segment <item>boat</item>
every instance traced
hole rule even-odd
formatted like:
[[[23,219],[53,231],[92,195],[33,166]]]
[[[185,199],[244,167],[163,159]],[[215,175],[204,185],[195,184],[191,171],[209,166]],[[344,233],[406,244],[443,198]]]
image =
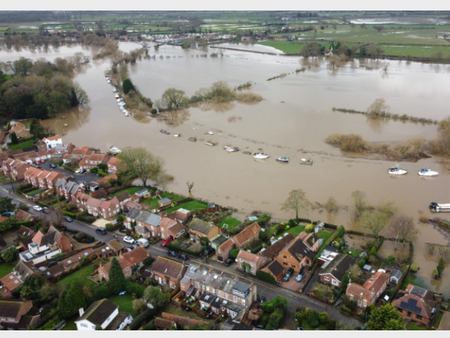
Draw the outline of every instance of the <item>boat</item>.
[[[215,146],[215,144],[211,142],[205,142],[206,145],[211,146]]]
[[[228,152],[235,152],[239,151],[239,148],[235,147],[228,146],[224,146],[224,150]]]
[[[195,142],[197,141],[196,137],[190,137],[189,136],[188,141]]]
[[[266,159],[270,157],[267,153],[259,152],[257,152],[253,154],[253,157],[256,159]]]
[[[177,134],[172,135],[175,137],[181,137],[181,133],[177,133]]]
[[[168,130],[162,129],[159,131],[164,134],[168,135],[171,133],[167,131]]]
[[[251,152],[246,150],[247,151],[243,151],[242,154],[248,155],[252,155],[252,153]]]
[[[301,158],[300,163],[300,164],[307,165],[311,165],[313,164],[313,160],[304,158]]]
[[[209,131],[205,134],[214,135],[214,132],[210,131]]]
[[[418,175],[426,177],[431,177],[439,175],[439,173],[435,171],[428,169],[430,168],[424,167],[418,173]]]
[[[448,203],[444,204],[435,202],[431,202],[430,206],[429,207],[430,211],[435,212],[450,212],[450,203]]]
[[[118,154],[122,152],[121,149],[120,149],[117,147],[113,145],[112,144],[109,148],[109,151],[114,154]]]
[[[395,166],[388,169],[388,173],[392,175],[403,175],[408,173],[409,172],[405,169],[401,168],[400,169],[398,165]]]
[[[291,158],[283,156],[281,157],[276,157],[276,161],[287,163],[291,160],[289,159]]]

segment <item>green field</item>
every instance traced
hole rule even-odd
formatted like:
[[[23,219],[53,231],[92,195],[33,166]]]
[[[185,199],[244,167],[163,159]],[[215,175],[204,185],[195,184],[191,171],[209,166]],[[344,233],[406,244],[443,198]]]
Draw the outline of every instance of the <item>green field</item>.
[[[64,286],[69,285],[75,282],[76,282],[82,285],[85,285],[91,288],[95,286],[96,284],[92,281],[88,279],[88,276],[92,274],[94,272],[94,268],[93,264],[88,266],[84,267],[77,271],[71,274],[57,283],[58,286]]]

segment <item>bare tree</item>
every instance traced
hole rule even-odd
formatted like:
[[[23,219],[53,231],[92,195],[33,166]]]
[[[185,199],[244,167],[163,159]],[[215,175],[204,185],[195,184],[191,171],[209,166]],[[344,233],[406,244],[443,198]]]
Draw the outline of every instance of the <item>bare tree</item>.
[[[175,177],[166,173],[163,173],[158,177],[157,181],[157,185],[158,183],[161,187],[163,191],[166,191],[167,185],[171,183],[175,180]]]
[[[305,193],[303,190],[299,189],[295,190],[292,190],[289,195],[287,199],[283,204],[281,208],[281,210],[286,211],[291,210],[295,211],[296,219],[298,219],[298,215],[300,211],[306,211],[310,208],[311,204],[311,202],[306,198]]]
[[[402,215],[396,217],[391,221],[388,232],[390,236],[395,237],[395,244],[394,248],[397,249],[398,242],[406,242],[404,241],[410,242],[414,241],[417,237],[418,232],[415,228],[413,218]]]
[[[192,193],[191,192],[194,185],[194,182],[187,181],[189,182],[185,183],[187,184],[189,196],[192,197]]]
[[[363,226],[364,227],[370,230],[370,231],[375,237],[379,237],[381,232],[385,227],[388,222],[389,218],[386,214],[378,210],[374,210],[376,211],[366,211],[362,214],[361,218],[361,222]]]
[[[371,104],[367,110],[367,115],[370,117],[386,117],[389,113],[389,111],[390,107],[386,104],[384,99],[380,98],[378,98]]]
[[[356,221],[359,220],[362,215],[366,210],[370,210],[371,208],[367,202],[365,200],[366,194],[361,191],[357,190],[353,192],[352,193],[352,197],[354,201],[353,219]]]

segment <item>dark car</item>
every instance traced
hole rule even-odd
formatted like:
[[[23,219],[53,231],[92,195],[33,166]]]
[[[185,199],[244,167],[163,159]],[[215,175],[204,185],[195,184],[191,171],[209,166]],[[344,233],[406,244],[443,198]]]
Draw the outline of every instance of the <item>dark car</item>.
[[[185,254],[180,254],[179,257],[179,259],[183,260],[187,260],[188,258],[189,257]]]
[[[266,303],[266,298],[264,296],[260,296],[260,302],[261,306],[265,301]]]
[[[50,168],[56,168],[57,167],[56,164],[52,163],[48,164],[50,165]]]
[[[168,250],[168,256],[173,257],[177,257],[177,253],[174,251],[170,250],[169,252]]]
[[[236,261],[235,260],[234,258],[229,258],[227,259],[226,259],[224,263],[226,265],[224,266],[229,266]]]
[[[293,270],[291,267],[282,278],[283,281],[285,282],[289,281],[292,276],[293,272]]]
[[[74,220],[69,216],[65,216],[64,218],[67,222],[71,222]]]
[[[50,209],[49,208],[44,206],[42,209],[43,212],[47,214],[49,214],[50,213]]]
[[[102,235],[106,235],[107,234],[107,230],[103,228],[98,228],[97,227],[96,232]]]
[[[120,228],[119,232],[122,233],[126,233],[127,231],[128,230],[124,227]]]
[[[214,254],[215,253],[215,249],[213,248],[208,248],[206,249],[205,249],[203,254],[205,255],[203,256],[210,256]]]
[[[52,261],[48,261],[47,266],[50,267],[55,265],[59,263],[55,260],[50,260]]]

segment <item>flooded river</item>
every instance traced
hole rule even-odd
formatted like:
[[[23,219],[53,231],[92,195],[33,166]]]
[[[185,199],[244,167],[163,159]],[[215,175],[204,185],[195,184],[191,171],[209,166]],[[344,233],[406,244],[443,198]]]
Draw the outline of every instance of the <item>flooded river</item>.
[[[434,217],[427,208],[430,202],[450,203],[450,195],[446,189],[450,184],[450,171],[434,157],[414,163],[399,163],[410,172],[402,177],[390,177],[387,171],[393,162],[348,158],[323,141],[334,132],[358,134],[370,142],[388,141],[393,142],[419,137],[429,140],[436,137],[436,126],[391,121],[374,123],[362,115],[333,112],[332,107],[364,111],[378,98],[383,98],[392,113],[441,120],[449,115],[450,97],[447,92],[450,85],[450,66],[384,61],[361,63],[355,61],[333,71],[324,60],[305,61],[300,58],[273,54],[273,49],[267,49],[267,54],[212,48],[208,52],[169,46],[161,46],[158,51],[150,49],[151,58],[139,61],[129,67],[129,77],[143,94],[156,102],[168,87],[183,90],[188,97],[218,81],[226,81],[232,88],[251,81],[251,91],[262,96],[264,101],[254,104],[233,103],[195,107],[173,113],[165,118],[151,118],[146,124],[124,116],[118,109],[111,86],[105,80],[104,74],[110,65],[109,61],[91,62],[75,79],[90,96],[90,108],[82,112],[66,114],[66,118],[43,121],[55,132],[64,134],[64,141],[81,146],[91,146],[106,150],[109,145],[143,147],[164,159],[168,173],[176,177],[169,189],[187,196],[187,181],[194,182],[193,196],[236,209],[236,217],[243,219],[254,211],[270,213],[275,220],[287,220],[296,216],[280,209],[292,189],[302,189],[316,208],[300,216],[344,226],[348,229],[362,230],[351,221],[352,192],[359,190],[365,193],[368,202],[376,206],[385,201],[393,201],[400,213],[412,217],[417,223],[420,238],[415,244],[415,260],[421,268],[423,283],[441,292],[450,293],[450,287],[433,283],[429,276],[437,264],[437,258],[426,255],[426,242],[449,246],[449,240],[430,225],[419,223],[419,216]],[[15,52],[0,51],[0,61],[13,60],[21,56],[32,58],[44,57],[50,60],[80,51],[88,55],[90,51],[65,47],[43,53]],[[342,208],[331,216],[316,206],[325,204],[332,196]],[[425,165],[441,174],[433,179],[423,179],[416,174]],[[271,154],[268,160],[257,160],[243,153],[245,149],[250,152],[263,151]],[[222,148],[226,145],[239,147],[240,152],[228,153]],[[120,49],[129,50],[139,48],[136,43],[124,43]],[[311,158],[315,163],[311,166],[299,164],[300,158]],[[290,156],[290,163],[276,162],[275,156]],[[248,49],[260,52],[266,49],[248,46]],[[222,56],[212,57],[210,53],[222,51]],[[160,134],[160,129],[167,129],[172,135]],[[444,273],[444,280],[450,276],[448,265]],[[188,137],[197,137],[197,142],[189,142]],[[214,147],[206,146],[205,142],[217,143]],[[172,133],[181,133],[181,137],[173,137]],[[387,64],[387,73],[381,69]]]

